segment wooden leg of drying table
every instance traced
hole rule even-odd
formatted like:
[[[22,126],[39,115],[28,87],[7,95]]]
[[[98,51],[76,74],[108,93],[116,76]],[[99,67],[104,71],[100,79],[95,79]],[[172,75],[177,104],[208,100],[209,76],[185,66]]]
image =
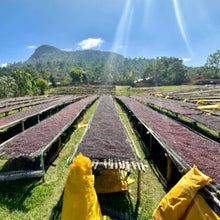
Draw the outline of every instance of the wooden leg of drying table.
[[[169,186],[171,182],[172,168],[172,161],[170,157],[169,156],[168,154],[167,157],[167,185]]]
[[[141,190],[141,173],[142,172],[138,171],[138,181],[137,185],[138,183],[137,188],[137,202],[140,203],[141,195],[140,196]]]
[[[23,132],[25,130],[24,121],[21,122],[22,130]]]
[[[45,168],[44,161],[44,157],[42,157],[42,162],[41,160],[42,166],[42,170],[43,174],[42,178],[43,184],[45,181]]]

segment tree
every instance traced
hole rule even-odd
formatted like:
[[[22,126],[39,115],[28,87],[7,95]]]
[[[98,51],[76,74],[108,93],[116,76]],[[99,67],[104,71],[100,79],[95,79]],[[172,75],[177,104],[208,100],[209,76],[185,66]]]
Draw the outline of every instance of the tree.
[[[49,80],[52,84],[52,87],[56,87],[56,85],[55,78],[53,74],[50,74],[49,79]]]
[[[14,80],[13,90],[14,96],[21,96],[28,95],[32,93],[32,81],[33,77],[28,73],[24,71],[20,70],[16,69],[18,70],[12,70],[10,74],[10,75]]]
[[[72,81],[72,79],[68,73],[64,75],[63,76],[61,80],[61,85],[64,86],[70,85]]]
[[[207,59],[205,66],[211,68],[213,70],[212,74],[213,78],[219,78],[220,76],[220,50],[217,50],[216,52],[210,55],[209,56]]]
[[[69,75],[71,76],[72,80],[73,83],[75,84],[85,82],[86,78],[85,74],[82,68],[78,67],[73,67],[75,68],[71,68],[73,69],[71,70]]]
[[[48,90],[49,87],[48,82],[49,81],[44,80],[46,79],[40,78],[36,80],[36,85],[40,90],[40,94],[43,95],[45,94],[46,90]]]
[[[169,78],[169,82],[171,82],[171,83],[176,85],[180,84],[185,81],[186,81],[186,70],[182,64],[182,61],[178,60],[179,61],[174,62],[169,66],[168,70]]]

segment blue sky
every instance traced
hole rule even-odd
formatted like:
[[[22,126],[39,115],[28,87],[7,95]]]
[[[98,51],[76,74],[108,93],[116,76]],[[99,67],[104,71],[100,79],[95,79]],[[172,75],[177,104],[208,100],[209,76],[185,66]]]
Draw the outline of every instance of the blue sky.
[[[189,66],[198,66],[204,64],[209,54],[213,53],[220,48],[220,15],[219,11],[220,5],[220,0],[108,0],[0,0],[0,65],[14,62],[27,60],[37,47],[43,44],[47,44],[55,46],[61,49],[71,50],[94,49],[99,49],[105,51],[114,51],[128,57],[144,57],[149,58],[161,56],[173,56],[186,59],[185,64]]]

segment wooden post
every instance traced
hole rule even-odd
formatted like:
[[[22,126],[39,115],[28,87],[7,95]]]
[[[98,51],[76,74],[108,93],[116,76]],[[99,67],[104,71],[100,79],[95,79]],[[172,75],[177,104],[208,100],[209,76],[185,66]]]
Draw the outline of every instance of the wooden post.
[[[141,195],[140,196],[141,190],[141,173],[139,169],[138,174],[138,181],[137,185],[138,183],[137,188],[137,202],[140,203]]]
[[[40,115],[38,113],[37,118],[38,124],[40,121]]]
[[[44,153],[41,158],[42,162],[41,160],[42,166],[42,170],[43,174],[42,178],[43,184],[45,181],[45,171],[44,158]]]
[[[153,142],[152,138],[152,134],[150,134],[150,154],[152,150],[152,142]]]
[[[21,122],[22,132],[25,130],[24,121],[22,120]]]
[[[169,186],[171,182],[172,168],[172,161],[169,155],[167,155],[167,185]]]
[[[61,140],[61,136],[59,137],[58,150],[58,154],[61,148],[62,141]]]

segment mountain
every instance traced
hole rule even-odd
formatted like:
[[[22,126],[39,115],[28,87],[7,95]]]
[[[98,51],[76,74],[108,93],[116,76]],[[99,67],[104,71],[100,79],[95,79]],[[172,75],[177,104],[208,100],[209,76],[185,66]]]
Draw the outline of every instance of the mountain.
[[[43,45],[39,47],[38,47],[33,54],[26,62],[27,63],[44,63],[50,61],[77,61],[92,61],[105,60],[107,61],[111,56],[111,58],[123,60],[125,58],[121,55],[116,53],[110,52],[106,52],[95,50],[72,51],[67,51],[61,50],[53,46],[47,45]]]
[[[133,59],[124,57],[119,54],[111,52],[107,52],[96,50],[69,51],[61,50],[53,46],[47,45],[43,45],[38,47],[28,60],[24,63],[17,65],[24,69],[35,69],[38,73],[42,72],[46,72],[50,75],[52,75],[59,81],[62,77],[70,72],[73,67],[81,67],[86,74],[88,81],[122,81],[132,75],[132,78],[138,78],[142,76],[147,64],[153,61],[152,59],[138,58]]]

